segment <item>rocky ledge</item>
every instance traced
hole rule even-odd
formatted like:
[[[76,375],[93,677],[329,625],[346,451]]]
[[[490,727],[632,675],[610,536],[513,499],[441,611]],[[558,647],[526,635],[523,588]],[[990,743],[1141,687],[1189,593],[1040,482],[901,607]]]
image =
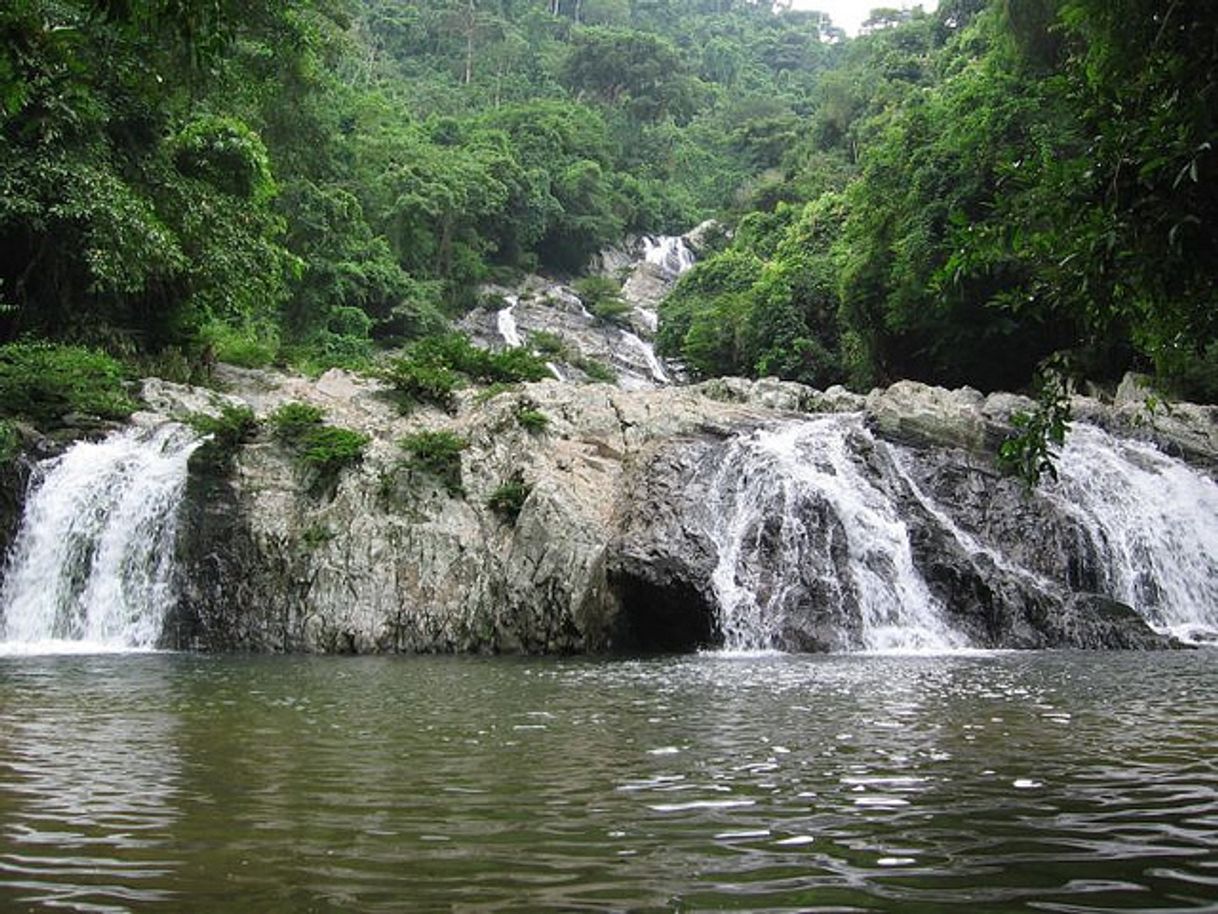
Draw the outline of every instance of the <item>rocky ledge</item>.
[[[363,459],[321,491],[266,428],[224,460],[197,454],[179,532],[180,601],[165,630],[168,646],[208,650],[355,652],[552,652],[682,650],[719,643],[723,636],[713,575],[722,555],[706,510],[717,468],[741,435],[819,414],[855,412],[866,418],[851,447],[860,469],[900,505],[917,569],[955,628],[980,647],[1170,647],[1129,608],[1108,598],[1097,550],[1075,520],[997,469],[991,456],[1019,399],[903,383],[863,398],[840,389],[822,392],[780,381],[719,380],[692,386],[628,392],[607,385],[529,384],[493,395],[466,391],[453,414],[424,408],[404,417],[375,383],[332,370],[316,381],[220,366],[226,397],[149,379],[143,394],[159,419],[218,408],[224,400],[250,405],[261,419],[285,402],[307,402],[325,408],[327,421],[371,436]],[[774,644],[806,651],[850,647],[857,624],[824,599],[824,581],[795,567],[773,611]],[[451,432],[469,444],[459,455],[459,487],[409,463],[398,441],[422,430]],[[1191,427],[1161,432],[1145,421],[1130,430],[1172,441],[1185,436],[1198,463],[1214,463],[1213,412],[1173,419]],[[492,495],[508,482],[518,486],[512,511],[491,507]],[[1113,427],[1120,424],[1122,406],[1087,405]],[[756,529],[753,561],[765,563],[767,529]],[[524,412],[545,416],[543,429],[521,423]],[[813,524],[824,506],[809,505]]]

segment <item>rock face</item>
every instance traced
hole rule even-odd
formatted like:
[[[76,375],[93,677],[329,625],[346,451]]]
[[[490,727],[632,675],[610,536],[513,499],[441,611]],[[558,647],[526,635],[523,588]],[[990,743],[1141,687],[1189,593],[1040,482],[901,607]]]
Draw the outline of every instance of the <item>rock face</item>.
[[[193,469],[188,513],[181,528],[182,603],[167,631],[177,645],[212,649],[360,651],[600,651],[627,642],[620,607],[634,577],[610,560],[626,492],[651,454],[692,441],[711,440],[773,416],[761,407],[716,402],[687,387],[632,395],[606,385],[534,384],[480,403],[469,393],[454,417],[425,410],[406,420],[375,387],[333,372],[313,383],[227,369],[225,377],[263,415],[291,399],[325,407],[329,421],[374,436],[362,464],[344,472],[332,494],[315,495],[282,446],[264,433],[237,452],[230,465],[201,462]],[[408,465],[397,440],[421,429],[452,431],[470,442],[460,459],[463,496],[452,497],[436,477]],[[519,479],[531,488],[513,524],[486,506],[498,486]],[[544,412],[550,422],[543,432],[529,432],[515,418],[522,408]]]
[[[178,526],[182,600],[165,630],[168,645],[213,650],[364,652],[381,651],[546,652],[680,650],[724,643],[724,592],[750,586],[770,645],[802,650],[838,649],[867,643],[856,614],[870,570],[889,574],[894,560],[850,541],[832,499],[808,496],[757,516],[726,540],[724,514],[744,507],[724,500],[724,467],[745,436],[845,409],[852,414],[843,457],[900,519],[893,528],[907,540],[914,572],[960,642],[989,647],[1164,647],[1173,642],[1151,630],[1133,610],[1105,596],[1101,553],[1077,520],[998,472],[985,449],[1018,401],[904,384],[862,398],[771,381],[720,380],[701,385],[629,392],[608,385],[530,384],[482,401],[466,392],[454,416],[426,409],[403,418],[374,383],[333,370],[316,381],[222,367],[229,393],[264,416],[286,401],[305,401],[325,408],[328,421],[372,436],[362,463],[344,471],[331,491],[317,493],[286,450],[264,430],[227,460],[198,458],[192,468],[187,514]],[[438,478],[408,463],[398,439],[423,429],[451,431],[469,442],[460,457],[462,494],[452,495]],[[148,393],[162,415],[209,406],[190,391],[158,386]],[[528,492],[514,521],[491,510],[487,500],[505,482],[522,482]],[[547,416],[546,429],[529,431],[516,418],[524,408]],[[791,561],[792,553],[820,537],[824,559]]]
[[[658,308],[681,274],[691,267],[706,238],[714,231],[715,223],[705,223],[685,236],[633,237],[595,257],[591,272],[621,283],[621,297],[630,309],[612,320],[600,319],[590,313],[574,290],[560,282],[531,274],[515,287],[487,286],[481,291],[488,304],[462,319],[460,327],[481,345],[492,348],[532,345],[533,334],[545,334],[562,349],[550,352],[551,369],[559,380],[605,380],[603,369],[609,369],[622,389],[635,390],[666,386],[683,379],[681,365],[660,359],[651,344],[658,327]]]

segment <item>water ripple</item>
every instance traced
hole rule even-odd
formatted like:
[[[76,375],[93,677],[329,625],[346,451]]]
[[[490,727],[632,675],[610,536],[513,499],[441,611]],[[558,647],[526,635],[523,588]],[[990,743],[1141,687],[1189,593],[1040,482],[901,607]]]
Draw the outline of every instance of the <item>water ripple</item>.
[[[204,658],[173,655],[0,659],[0,908],[4,910],[151,911],[671,911],[716,909],[760,911],[1213,911],[1218,893],[1218,720],[1211,711],[1218,677],[1211,653],[1157,656],[1060,654],[911,657],[698,657],[641,661],[412,659]]]

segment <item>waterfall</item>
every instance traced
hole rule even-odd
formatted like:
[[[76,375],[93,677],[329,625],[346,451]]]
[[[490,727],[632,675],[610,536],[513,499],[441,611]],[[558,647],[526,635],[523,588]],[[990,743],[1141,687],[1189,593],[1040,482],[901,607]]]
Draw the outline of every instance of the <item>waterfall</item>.
[[[1030,566],[1027,545],[966,530],[959,521],[961,506],[940,500],[915,479],[912,453],[895,444],[877,442],[858,415],[839,414],[768,427],[730,440],[703,477],[708,497],[699,508],[699,525],[716,547],[717,561],[711,580],[727,649],[799,648],[802,638],[823,649],[938,650],[968,646],[968,639],[950,623],[951,573],[944,584],[942,561],[954,561],[928,542],[952,542],[960,555],[983,559],[984,568],[1021,593],[1068,595],[1064,569],[1061,579],[1050,579]],[[1119,438],[1082,423],[1071,431],[1059,463],[1060,479],[1035,492],[1036,516],[1059,518],[1092,546],[1081,549],[1078,560],[1093,563],[1099,593],[1133,607],[1153,629],[1193,642],[1218,642],[1218,482],[1148,444]],[[935,592],[924,575],[937,573]]]
[[[504,297],[508,305],[497,312],[497,328],[506,345],[511,348],[517,348],[523,345],[523,341],[518,329],[514,314],[514,310],[520,301],[517,295],[509,295]]]
[[[758,431],[731,441],[711,483],[705,521],[719,555],[712,582],[719,605],[725,646],[730,649],[761,649],[781,646],[781,620],[790,613],[820,616],[822,628],[848,635],[843,646],[872,650],[933,650],[964,646],[967,641],[943,620],[942,609],[915,568],[908,531],[893,496],[866,472],[858,455],[876,445],[857,414],[829,416]]]
[[[659,320],[658,311],[637,304],[633,312],[648,333],[653,336],[658,332],[659,326]]]
[[[1093,426],[1078,424],[1069,432],[1059,465],[1060,480],[1046,488],[1044,496],[1053,500],[1060,510],[1076,519],[1089,534],[1100,554],[1107,594],[1136,608],[1152,626],[1187,640],[1214,640],[1218,633],[1218,484],[1149,444],[1116,438]]]
[[[636,334],[622,329],[621,338],[627,345],[640,353],[645,361],[654,381],[659,384],[665,385],[672,382],[656,354],[652,344],[645,341]]]
[[[658,267],[673,279],[693,267],[696,258],[694,253],[680,236],[643,237],[644,261]]]
[[[177,510],[185,492],[188,459],[200,441],[184,426],[169,424],[152,429],[125,429],[99,442],[83,442],[37,467],[0,591],[0,652],[137,649],[156,646],[165,612],[174,602],[173,566]]]

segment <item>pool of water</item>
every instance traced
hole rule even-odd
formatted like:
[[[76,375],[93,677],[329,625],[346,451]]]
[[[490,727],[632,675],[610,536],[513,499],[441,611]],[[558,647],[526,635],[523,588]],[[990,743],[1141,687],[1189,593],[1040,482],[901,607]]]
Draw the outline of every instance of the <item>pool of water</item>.
[[[166,654],[0,658],[0,911],[333,912],[370,911],[1218,911],[1218,651],[1155,655],[1057,653],[924,656],[701,656],[636,660],[539,659],[210,657]]]

